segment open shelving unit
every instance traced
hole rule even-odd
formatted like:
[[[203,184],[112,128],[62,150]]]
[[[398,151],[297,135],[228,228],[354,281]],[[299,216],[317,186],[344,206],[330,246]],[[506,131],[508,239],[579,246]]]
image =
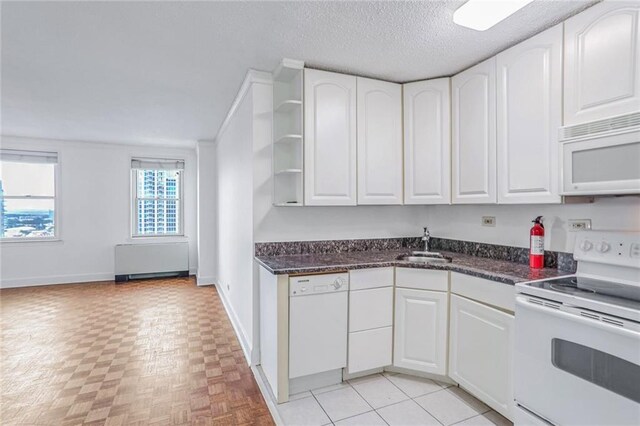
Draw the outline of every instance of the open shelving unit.
[[[284,59],[273,74],[273,194],[273,205],[278,206],[303,206],[303,138],[303,74],[304,62],[290,59]]]

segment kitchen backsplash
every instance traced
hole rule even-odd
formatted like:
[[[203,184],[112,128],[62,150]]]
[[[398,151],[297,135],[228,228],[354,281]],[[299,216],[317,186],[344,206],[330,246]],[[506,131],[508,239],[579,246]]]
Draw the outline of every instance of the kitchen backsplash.
[[[361,251],[422,250],[424,245],[420,237],[402,237],[396,238],[360,239],[311,241],[274,242],[256,243],[254,249],[256,256],[268,256],[306,254],[341,253]],[[434,251],[446,251],[499,260],[510,261],[527,265],[529,261],[528,254],[529,250],[525,248],[432,237],[430,249]],[[577,266],[571,253],[545,251],[545,267],[556,268],[573,273]]]
[[[362,251],[379,251],[408,249],[413,250],[419,250],[423,243],[419,237],[402,237],[398,238],[357,239],[335,240],[307,241],[255,243],[255,256],[266,256],[299,254],[340,253]]]

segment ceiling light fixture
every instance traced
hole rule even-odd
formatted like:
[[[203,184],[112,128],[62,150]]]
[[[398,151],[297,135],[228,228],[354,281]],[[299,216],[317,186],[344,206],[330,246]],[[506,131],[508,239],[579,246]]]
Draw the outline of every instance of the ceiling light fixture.
[[[476,30],[481,31],[487,30],[514,13],[533,1],[534,0],[469,0],[455,11],[453,16],[453,20],[456,24]]]

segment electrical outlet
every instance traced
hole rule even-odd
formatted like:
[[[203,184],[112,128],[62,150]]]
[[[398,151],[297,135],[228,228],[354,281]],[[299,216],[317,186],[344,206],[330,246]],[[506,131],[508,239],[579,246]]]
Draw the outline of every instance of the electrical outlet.
[[[591,220],[589,219],[569,219],[568,222],[568,230],[572,232],[587,230],[591,230]]]
[[[496,218],[493,216],[483,216],[482,219],[482,226],[495,227],[496,225]]]

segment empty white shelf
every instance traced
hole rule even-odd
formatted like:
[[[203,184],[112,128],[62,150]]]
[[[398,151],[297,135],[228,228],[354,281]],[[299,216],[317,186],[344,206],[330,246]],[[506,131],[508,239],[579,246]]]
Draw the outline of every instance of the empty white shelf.
[[[295,110],[301,108],[302,104],[302,100],[285,100],[276,106],[275,110],[278,112],[290,112]]]
[[[277,175],[285,174],[289,174],[302,173],[302,170],[300,169],[282,169],[284,170],[280,170],[275,173]]]
[[[275,141],[276,144],[293,142],[302,141],[302,135],[300,134],[286,134],[277,138]]]
[[[296,201],[292,201],[290,202],[285,202],[275,203],[274,206],[283,207],[283,206],[290,207],[299,206],[303,206],[302,202]]]

